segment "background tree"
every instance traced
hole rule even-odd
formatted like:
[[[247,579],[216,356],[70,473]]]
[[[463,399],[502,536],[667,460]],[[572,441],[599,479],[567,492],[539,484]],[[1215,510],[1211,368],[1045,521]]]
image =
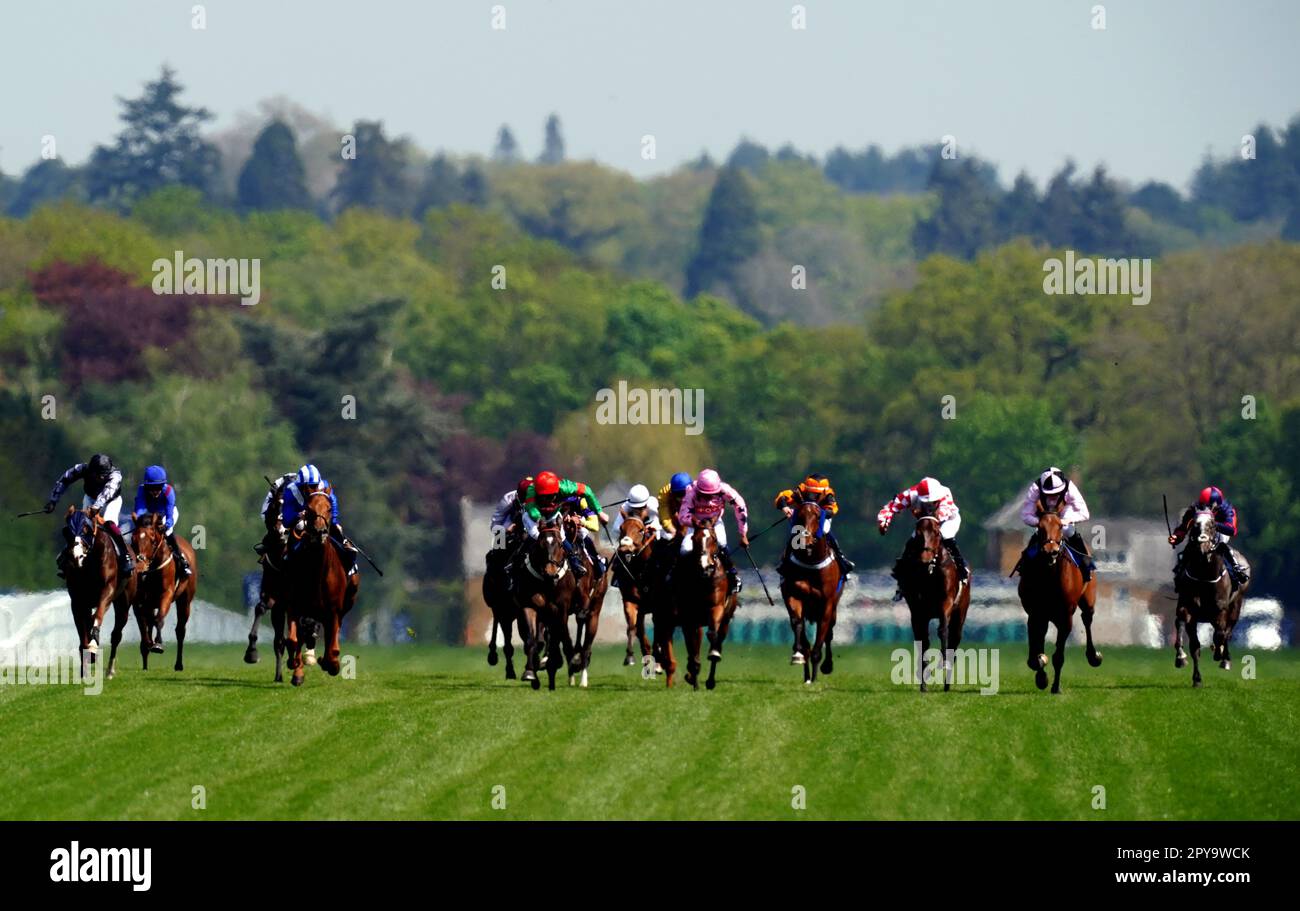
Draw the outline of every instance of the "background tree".
[[[513,164],[518,162],[520,157],[518,144],[508,125],[503,125],[499,130],[493,154],[493,159],[498,162],[506,164]]]
[[[305,168],[298,153],[294,133],[284,122],[276,120],[268,124],[257,137],[250,156],[240,173],[237,186],[237,197],[240,208],[246,210],[311,209],[312,201],[306,186]]]
[[[331,195],[338,211],[354,206],[377,209],[395,215],[407,214],[411,207],[411,188],[407,173],[409,150],[406,139],[390,140],[385,136],[381,121],[358,121],[353,130],[356,144],[356,157],[346,161]]]
[[[739,266],[758,252],[761,241],[757,209],[747,176],[738,168],[729,166],[719,171],[707,204],[695,254],[686,271],[686,294],[689,298],[718,286],[733,287]]]
[[[78,199],[84,197],[84,188],[81,172],[64,164],[62,159],[55,158],[42,160],[28,169],[14,188],[6,206],[1,199],[0,204],[12,217],[21,217],[40,205],[62,199]]]
[[[542,165],[553,165],[562,162],[565,157],[565,146],[561,131],[560,121],[557,115],[553,113],[547,119],[545,127],[544,148],[538,160]]]

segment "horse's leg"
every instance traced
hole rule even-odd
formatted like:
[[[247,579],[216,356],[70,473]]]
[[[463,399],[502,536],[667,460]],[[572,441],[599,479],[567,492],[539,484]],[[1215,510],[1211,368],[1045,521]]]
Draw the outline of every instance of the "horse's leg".
[[[278,599],[274,599],[270,605],[274,638],[273,645],[276,661],[274,682],[283,682],[282,671],[282,663],[286,649],[285,627],[286,623],[285,611]]]
[[[111,680],[116,674],[117,651],[123,636],[123,630],[127,622],[130,611],[130,606],[124,592],[114,600],[114,625],[111,635],[111,645],[109,662],[106,677]]]
[[[637,637],[640,614],[637,604],[624,594],[623,598],[624,612],[626,623],[626,636],[627,640],[624,666],[634,666],[636,662],[634,656],[634,643]]]
[[[556,690],[555,679],[565,660],[571,659],[572,644],[568,630],[567,620],[562,620],[558,623],[549,619],[545,626],[547,658],[548,689],[552,691]]]
[[[319,663],[330,676],[337,676],[340,672],[341,650],[340,643],[341,619],[339,613],[331,610],[328,618],[324,625],[324,633],[326,640],[325,652],[324,656]]]
[[[1186,610],[1181,602],[1176,606],[1174,623],[1175,633],[1175,668],[1184,668],[1187,663],[1187,655],[1183,647],[1183,635],[1186,624]]]
[[[260,595],[257,603],[254,608],[254,615],[248,637],[248,645],[243,659],[245,663],[254,664],[260,660],[257,648],[259,623],[267,608],[264,595]]]
[[[539,670],[537,663],[541,642],[541,632],[535,607],[526,607],[521,610],[521,621],[526,625],[525,648],[525,667],[522,679],[530,683],[535,691],[540,688]]]
[[[141,603],[136,606],[134,611],[140,635],[140,643],[139,647],[142,660],[142,669],[147,670],[150,651],[152,624],[145,604]]]
[[[821,672],[830,675],[833,671],[833,647],[832,649],[834,627],[836,620],[834,607],[832,607],[826,622],[827,629],[825,639],[825,658],[820,668]]]
[[[1048,678],[1046,673],[1047,657],[1045,653],[1045,640],[1048,621],[1041,607],[1029,614],[1027,621],[1029,654],[1027,663],[1029,668],[1035,672],[1035,683],[1038,689],[1046,689],[1048,684]]]
[[[287,652],[287,665],[291,672],[291,684],[295,686],[301,686],[305,677],[305,663],[301,653],[303,644],[301,639],[300,620],[295,611],[288,613],[286,646]],[[303,618],[309,624],[315,622],[307,618]]]
[[[509,680],[517,678],[513,660],[515,650],[513,644],[513,628],[514,624],[512,619],[507,619],[506,623],[500,624],[504,641],[503,648],[505,659],[505,679]]]
[[[952,681],[953,671],[950,660],[949,629],[949,620],[953,607],[952,598],[947,598],[941,607],[938,622],[938,634],[941,656],[940,666],[943,677],[943,687],[945,692],[950,690]]]
[[[915,678],[919,685],[920,692],[927,692],[925,673],[926,654],[930,649],[929,628],[929,619],[920,616],[919,612],[914,611],[912,615],[913,646],[916,654]],[[919,647],[919,653],[915,651]]]
[[[1214,627],[1214,638],[1216,655],[1219,660],[1219,666],[1223,669],[1230,669],[1231,663],[1228,651],[1228,640],[1230,633],[1227,622],[1227,611],[1220,611],[1216,616]]]
[[[183,649],[188,623],[191,613],[191,596],[186,592],[176,603],[176,627],[175,631],[177,644],[177,654],[174,666],[174,671],[183,671]]]
[[[1060,683],[1061,670],[1065,661],[1065,650],[1072,627],[1072,616],[1073,612],[1068,606],[1063,609],[1063,619],[1056,624],[1057,634],[1056,644],[1052,659],[1054,671],[1054,676],[1051,693],[1057,694],[1061,693]]]
[[[1086,658],[1091,667],[1099,667],[1102,663],[1102,655],[1095,647],[1092,634],[1092,623],[1094,615],[1094,607],[1088,600],[1086,594],[1077,603],[1080,610],[1084,627],[1086,640]]]
[[[494,666],[498,663],[498,659],[496,641],[499,626],[499,622],[494,608],[490,635],[489,639],[487,661],[490,666]]]
[[[827,665],[823,662],[823,654],[829,656],[829,639],[832,627],[832,622],[828,615],[828,611],[824,606],[822,615],[816,624],[816,639],[810,654],[809,663],[812,667],[812,682],[816,682],[818,671],[825,673]]]
[[[806,665],[808,648],[801,603],[793,594],[783,595],[793,638],[793,642],[790,665]],[[808,674],[805,669],[805,682],[808,682]]]
[[[101,591],[100,596],[95,612],[90,632],[90,644],[89,649],[93,655],[99,651],[99,644],[100,632],[108,605],[113,599],[116,593],[116,586],[105,586]]]
[[[1202,686],[1202,680],[1199,668],[1199,660],[1201,648],[1197,631],[1197,625],[1194,618],[1190,618],[1187,624],[1188,644],[1193,663],[1193,675],[1192,682],[1194,687]]]
[[[646,632],[646,618],[647,612],[638,605],[636,628],[636,633],[640,648],[642,660],[651,653],[651,644]]]
[[[700,655],[702,640],[702,627],[696,626],[693,619],[682,627],[684,643],[687,651],[687,669],[683,678],[698,691],[699,683],[698,677],[701,668]]]

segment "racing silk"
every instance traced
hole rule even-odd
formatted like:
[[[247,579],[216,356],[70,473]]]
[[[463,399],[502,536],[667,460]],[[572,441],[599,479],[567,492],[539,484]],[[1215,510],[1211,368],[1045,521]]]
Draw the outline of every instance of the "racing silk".
[[[92,507],[102,511],[106,505],[119,497],[121,493],[123,478],[121,471],[115,468],[110,473],[102,485],[91,479],[87,472],[88,467],[86,463],[78,463],[69,469],[58,479],[49,496],[49,501],[58,501],[69,486],[78,480],[84,480],[83,489],[86,496],[92,500]]]
[[[1062,523],[1067,526],[1079,522],[1086,521],[1091,517],[1088,508],[1080,491],[1073,481],[1069,481],[1063,495],[1063,500],[1059,512]],[[1037,506],[1042,496],[1039,484],[1036,480],[1029,485],[1021,512],[1022,522],[1031,527],[1038,527]]]
[[[676,515],[678,528],[683,533],[698,523],[712,523],[720,519],[728,503],[732,506],[738,528],[742,536],[748,536],[747,508],[743,497],[728,483],[722,482],[719,492],[714,494],[697,493],[696,486],[693,482],[688,486]]]
[[[175,491],[171,484],[164,484],[155,496],[142,483],[137,489],[134,505],[133,515],[148,514],[158,514],[163,516],[166,531],[169,535],[172,531],[176,506]]]
[[[1213,508],[1213,514],[1216,526],[1219,532],[1228,537],[1234,537],[1237,533],[1237,514],[1234,507],[1225,498],[1222,504]],[[1181,519],[1179,527],[1174,530],[1175,541],[1181,542],[1189,532],[1191,523],[1200,507],[1194,504],[1186,509]]]
[[[950,490],[946,490],[944,496],[935,503],[925,504],[920,501],[917,484],[898,494],[880,510],[877,516],[877,524],[887,527],[898,513],[911,508],[915,515],[932,515],[944,524],[960,514]]]
[[[281,498],[286,487],[296,479],[296,473],[289,473],[277,478],[272,484],[264,498],[260,514],[266,519],[276,500]]]
[[[284,491],[282,511],[282,522],[286,528],[293,525],[305,507],[309,495],[301,490],[297,482],[293,481],[286,486]],[[339,510],[337,498],[330,483],[322,478],[319,489],[314,492],[328,495],[331,506],[331,522],[339,525]]]
[[[518,500],[517,490],[512,489],[501,497],[492,515],[490,522],[490,528],[505,527],[517,523],[521,511]]]
[[[657,502],[665,505],[660,519],[663,531],[669,535],[675,534],[674,521],[677,513],[681,506],[681,500],[685,494],[679,493],[673,493],[671,489],[671,483],[662,485],[657,494]]]
[[[583,502],[585,508],[594,514],[602,511],[602,507],[595,495],[587,485],[566,478],[560,481],[559,490],[559,496],[547,516],[552,516],[558,511],[565,500],[575,498]],[[543,516],[536,502],[535,484],[530,484],[526,492],[523,510],[534,522],[540,521]]]
[[[833,517],[838,514],[838,505],[833,488],[829,488],[823,493],[810,495],[799,487],[781,491],[774,500],[774,506],[779,509],[787,506],[795,507],[805,502],[815,503],[825,509],[828,514]]]

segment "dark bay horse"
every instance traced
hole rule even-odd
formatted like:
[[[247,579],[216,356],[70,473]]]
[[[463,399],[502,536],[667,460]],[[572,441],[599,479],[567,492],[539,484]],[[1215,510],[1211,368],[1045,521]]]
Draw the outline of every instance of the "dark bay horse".
[[[1175,619],[1175,667],[1186,667],[1187,655],[1182,646],[1182,633],[1186,630],[1193,663],[1193,687],[1201,687],[1202,681],[1199,669],[1200,643],[1197,633],[1197,623],[1210,623],[1213,627],[1213,656],[1223,669],[1231,669],[1229,643],[1239,618],[1249,581],[1234,590],[1223,557],[1217,553],[1218,530],[1211,510],[1197,510],[1184,552],[1178,587],[1178,600]],[[1238,554],[1239,563],[1245,559]]]
[[[914,641],[920,643],[922,657],[930,648],[929,630],[931,621],[937,620],[945,691],[951,688],[954,671],[953,654],[960,644],[970,600],[970,585],[962,576],[943,542],[939,521],[935,516],[923,515],[917,519],[913,537],[908,543],[911,559],[903,559],[899,575],[900,588],[910,611]],[[923,661],[919,659],[916,663],[916,676],[921,692],[927,691]]]
[[[282,665],[286,650],[286,623],[284,559],[285,553],[283,528],[280,517],[282,513],[282,494],[274,492],[265,514],[267,532],[262,541],[259,563],[262,567],[258,601],[255,608],[243,662],[250,664],[258,663],[260,659],[257,646],[261,617],[270,610],[273,633],[273,648],[276,660],[274,682],[283,682]]]
[[[131,534],[131,545],[136,555],[136,583],[131,601],[141,636],[140,648],[143,668],[147,670],[149,653],[163,653],[163,634],[164,622],[174,602],[176,610],[177,653],[174,670],[183,671],[183,649],[186,631],[197,589],[198,569],[195,553],[189,542],[178,536],[176,541],[189,563],[191,574],[177,581],[178,567],[166,539],[163,515],[149,514],[134,525]]]
[[[571,546],[587,569],[586,575],[576,581],[569,613],[575,620],[576,628],[569,657],[569,681],[571,686],[577,684],[584,688],[588,686],[588,673],[593,645],[597,634],[601,610],[610,585],[610,577],[608,571],[601,573],[598,566],[588,554],[581,535],[581,519],[577,516],[569,516],[565,521],[565,531]]]
[[[567,617],[577,585],[567,559],[561,513],[557,513],[550,521],[545,520],[540,524],[538,537],[525,543],[524,553],[515,573],[514,597],[524,621],[527,634],[525,642],[526,662],[522,679],[530,683],[535,691],[540,688],[538,661],[541,649],[545,645],[550,690],[554,690],[556,674],[566,658],[570,658],[573,649],[567,622]]]
[[[708,626],[710,672],[705,683],[709,690],[715,689],[717,664],[722,658],[722,646],[738,603],[737,595],[731,593],[728,579],[719,556],[720,547],[713,525],[697,524],[691,530],[692,549],[687,553],[678,555],[671,575],[669,596],[655,611],[654,651],[665,672],[667,686],[672,687],[676,664],[672,649],[673,630],[680,626],[688,655],[685,681],[698,690],[701,666],[702,627]]]
[[[128,597],[132,576],[119,577],[117,553],[111,535],[102,526],[102,520],[95,510],[70,506],[65,517],[66,527],[71,539],[64,570],[65,582],[69,595],[73,618],[79,641],[80,668],[83,678],[88,677],[89,665],[97,660],[101,625],[108,606],[112,602],[115,610],[107,678],[116,674],[116,654],[129,613]]]
[[[289,535],[298,544],[286,561],[285,593],[287,597],[287,652],[292,684],[299,687],[304,681],[305,669],[301,653],[300,632],[305,632],[313,622],[322,624],[327,639],[324,656],[318,659],[319,665],[334,677],[340,672],[340,632],[342,620],[353,606],[359,586],[359,575],[348,575],[338,551],[339,546],[331,536],[331,500],[324,492],[312,493]]]
[[[795,638],[795,648],[802,659],[805,685],[815,682],[819,668],[821,673],[829,674],[833,671],[832,640],[838,605],[842,593],[844,580],[832,549],[823,533],[824,509],[816,503],[804,502],[798,507],[792,518],[789,553],[784,564],[780,588]],[[815,624],[817,629],[815,642],[810,646],[806,624]]]
[[[639,516],[631,515],[622,521],[616,555],[611,564],[622,598],[626,625],[627,644],[624,666],[635,666],[634,646],[639,644],[642,663],[652,659],[652,647],[645,630],[646,617],[653,612],[652,602],[646,587],[656,560],[657,549],[670,543],[659,539],[656,529]],[[656,665],[655,672],[662,673],[662,667]]]
[[[1061,670],[1076,608],[1081,612],[1086,634],[1086,657],[1091,667],[1099,667],[1103,656],[1095,647],[1092,637],[1092,623],[1096,599],[1096,576],[1084,586],[1079,568],[1064,552],[1069,547],[1063,540],[1063,524],[1056,512],[1043,512],[1040,504],[1037,538],[1037,554],[1021,562],[1018,591],[1027,619],[1029,654],[1027,664],[1035,673],[1035,684],[1041,690],[1047,687],[1045,640],[1048,623],[1056,626],[1056,644],[1052,659],[1054,670],[1051,692],[1059,695]],[[1079,559],[1088,559],[1088,555],[1080,554]]]
[[[518,547],[522,547],[522,540],[508,539],[506,546],[489,551],[486,560],[486,567],[482,583],[483,598],[493,615],[491,634],[488,645],[488,665],[495,666],[498,662],[496,638],[500,629],[504,640],[503,647],[506,662],[505,680],[517,679],[513,658],[515,650],[512,639],[513,630],[517,626],[521,642],[527,642],[527,633],[522,614],[509,589],[507,575],[510,563]]]

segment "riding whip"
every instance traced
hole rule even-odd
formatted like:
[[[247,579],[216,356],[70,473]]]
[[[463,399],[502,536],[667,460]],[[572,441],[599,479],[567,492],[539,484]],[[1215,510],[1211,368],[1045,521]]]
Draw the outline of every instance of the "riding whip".
[[[745,552],[758,577],[765,594],[770,605],[774,607],[774,602],[769,592],[758,567],[747,546],[740,548]]]

